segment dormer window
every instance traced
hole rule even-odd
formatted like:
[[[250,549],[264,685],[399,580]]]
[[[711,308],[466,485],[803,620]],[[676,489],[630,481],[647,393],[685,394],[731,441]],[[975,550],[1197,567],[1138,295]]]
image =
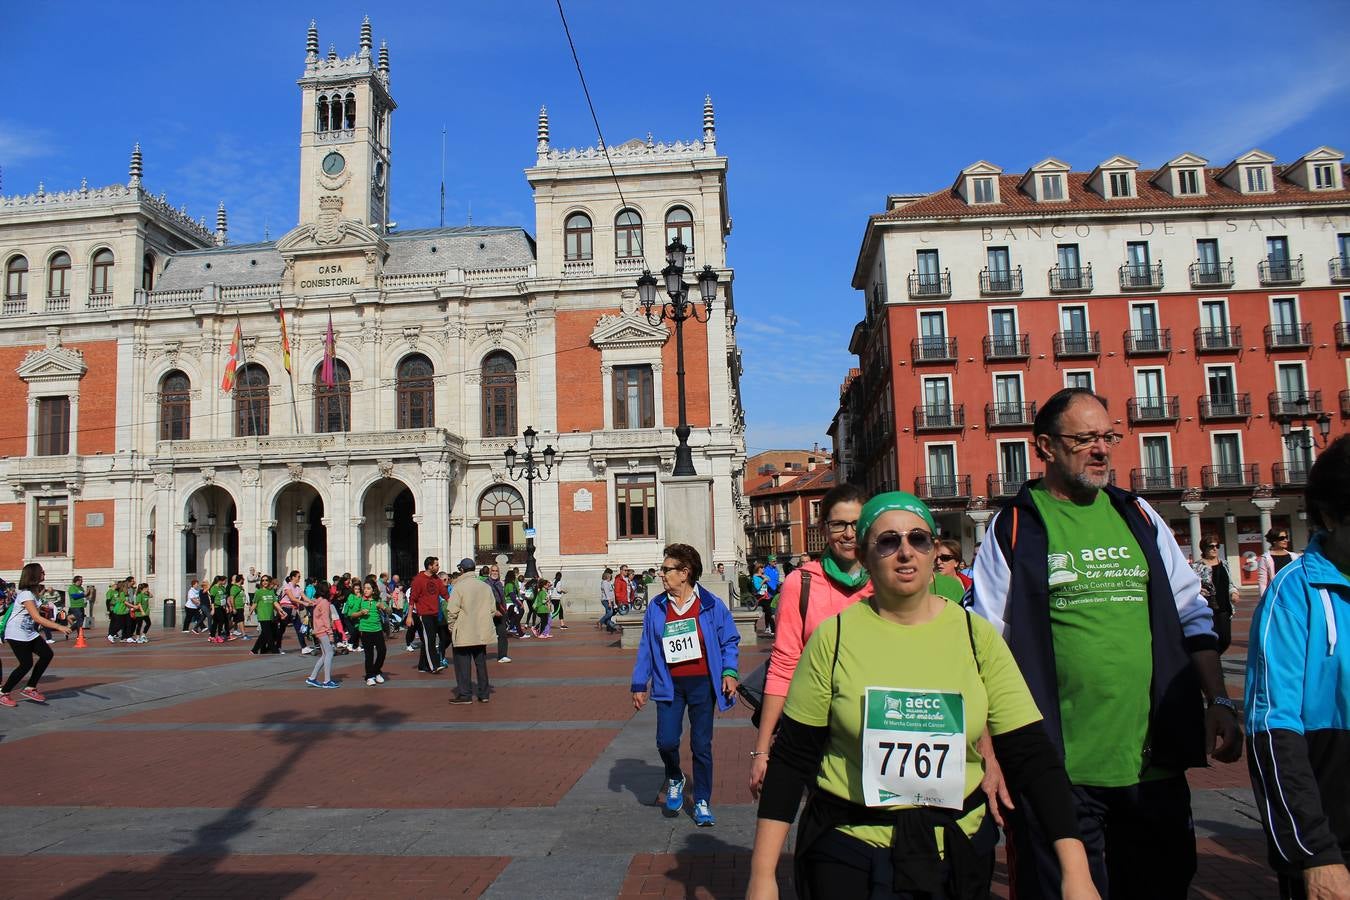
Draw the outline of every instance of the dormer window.
[[[1064,199],[1063,179],[1061,175],[1057,174],[1041,175],[1041,199],[1044,201],[1055,201]]]
[[[972,205],[997,204],[1001,202],[999,177],[1003,173],[1000,168],[982,159],[960,171],[953,188],[965,203]]]
[[[973,190],[973,203],[982,204],[995,202],[994,178],[990,177],[977,177],[971,179]]]
[[[1314,178],[1314,189],[1321,190],[1335,189],[1336,184],[1336,168],[1334,164],[1330,163],[1319,163],[1312,166]]]
[[[1198,195],[1200,192],[1199,186],[1200,180],[1198,171],[1193,169],[1182,169],[1177,172],[1178,195],[1189,196]]]
[[[1133,196],[1132,181],[1131,173],[1127,171],[1109,173],[1109,196],[1113,198],[1127,198]]]
[[[1245,168],[1244,175],[1244,180],[1247,193],[1260,193],[1269,190],[1266,174],[1266,170],[1264,166],[1250,166]]]

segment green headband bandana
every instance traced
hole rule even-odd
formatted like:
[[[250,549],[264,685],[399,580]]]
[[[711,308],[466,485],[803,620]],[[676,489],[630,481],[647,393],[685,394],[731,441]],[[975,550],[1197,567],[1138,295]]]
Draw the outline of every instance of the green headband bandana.
[[[857,533],[860,542],[864,540],[869,530],[879,516],[888,511],[901,510],[915,514],[925,521],[931,531],[937,532],[936,524],[928,507],[914,495],[904,492],[888,492],[874,496],[863,506],[857,527]]]

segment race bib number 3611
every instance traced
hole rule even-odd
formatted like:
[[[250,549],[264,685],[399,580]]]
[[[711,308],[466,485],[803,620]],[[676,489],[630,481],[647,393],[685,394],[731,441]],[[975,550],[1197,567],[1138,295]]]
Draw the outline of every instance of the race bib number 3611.
[[[692,619],[683,619],[666,623],[664,630],[662,640],[664,658],[669,665],[698,659],[703,655],[696,621]]]
[[[869,687],[866,691],[862,763],[864,802],[869,806],[913,805],[961,809],[965,796],[965,768],[966,746],[963,696],[959,693],[950,692]]]

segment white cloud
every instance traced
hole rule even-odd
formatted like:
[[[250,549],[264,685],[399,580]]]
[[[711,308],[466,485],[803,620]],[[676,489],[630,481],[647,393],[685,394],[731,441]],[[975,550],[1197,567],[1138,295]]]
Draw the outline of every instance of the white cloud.
[[[56,143],[51,133],[45,129],[28,127],[11,120],[0,120],[0,165],[16,163],[24,160],[37,158],[52,153],[56,148]]]

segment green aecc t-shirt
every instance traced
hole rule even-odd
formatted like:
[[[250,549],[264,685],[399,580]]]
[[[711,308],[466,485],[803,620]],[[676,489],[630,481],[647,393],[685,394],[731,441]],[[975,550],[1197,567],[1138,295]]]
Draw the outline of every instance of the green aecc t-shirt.
[[[135,597],[135,601],[139,606],[139,610],[134,617],[141,618],[148,618],[150,613],[149,607],[150,595],[147,593],[138,593]]]
[[[1119,787],[1140,783],[1147,739],[1152,662],[1147,586],[1148,568],[1140,546],[1104,491],[1098,491],[1092,504],[1084,505],[1058,499],[1038,485],[1030,494],[1045,523],[1048,542],[1049,609],[1068,777],[1076,785]]]
[[[379,611],[379,598],[364,599],[356,598],[355,615],[360,616],[357,627],[360,632],[366,633],[380,632],[384,628]]]
[[[274,620],[275,615],[274,611],[277,600],[277,592],[271,588],[259,588],[255,593],[255,609],[258,622]]]
[[[67,605],[72,610],[85,608],[86,604],[86,596],[83,587],[72,583],[67,587]]]
[[[108,593],[108,600],[110,604],[112,613],[118,615],[125,615],[127,612],[127,601],[126,594],[120,590],[110,590]]]

